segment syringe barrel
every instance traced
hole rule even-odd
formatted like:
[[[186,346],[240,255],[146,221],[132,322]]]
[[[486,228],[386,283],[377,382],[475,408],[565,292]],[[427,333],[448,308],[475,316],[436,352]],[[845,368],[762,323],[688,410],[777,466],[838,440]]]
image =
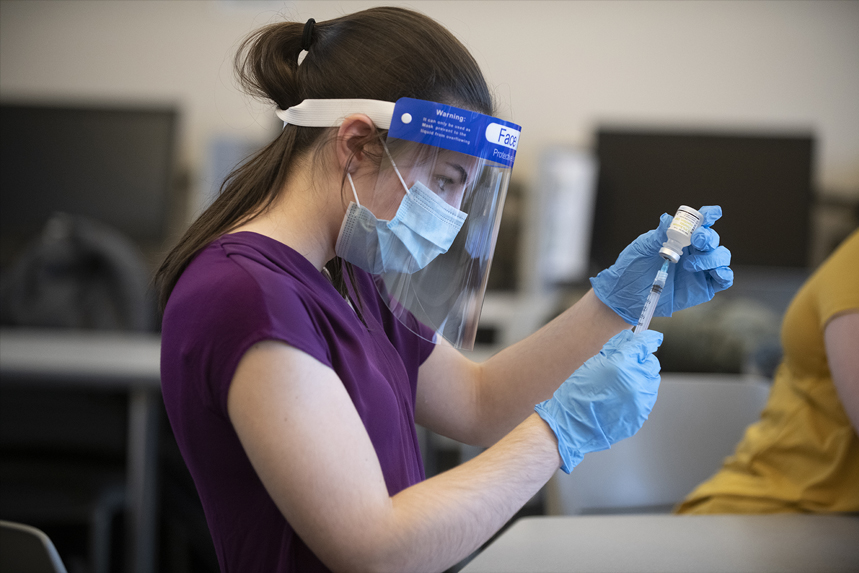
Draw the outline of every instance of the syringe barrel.
[[[654,284],[648,296],[638,322],[632,331],[636,334],[641,331],[647,330],[653,316],[662,291],[662,285]]]

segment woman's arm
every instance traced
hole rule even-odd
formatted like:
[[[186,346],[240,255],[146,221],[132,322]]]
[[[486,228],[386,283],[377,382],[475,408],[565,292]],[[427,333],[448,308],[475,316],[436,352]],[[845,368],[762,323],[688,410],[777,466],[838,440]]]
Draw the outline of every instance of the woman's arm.
[[[854,429],[859,435],[859,351],[859,312],[855,312],[839,315],[829,321],[824,331],[827,358],[834,385]]]
[[[469,444],[488,445],[493,443],[527,416],[535,404],[547,399],[558,386],[612,337],[629,326],[621,316],[634,322],[639,315],[652,281],[664,261],[657,255],[673,217],[664,214],[657,229],[641,234],[620,255],[616,263],[590,280],[599,296],[592,289],[575,305],[536,333],[479,365],[471,364],[448,347],[438,346],[421,368],[418,386],[417,421],[438,433]],[[721,207],[705,205],[700,211],[703,217],[702,225],[693,233],[692,243],[682,261],[673,267],[657,310],[657,316],[669,316],[673,312],[710,300],[715,293],[729,287],[733,281],[733,271],[729,268],[730,252],[719,244],[719,236],[711,227],[721,216]]]
[[[560,465],[557,442],[552,430],[534,413],[488,451],[463,465],[389,497],[378,459],[364,426],[340,380],[332,370],[305,353],[274,341],[257,344],[245,354],[238,367],[228,395],[228,413],[250,460],[275,503],[298,534],[330,569],[360,571],[440,571],[456,563],[484,543],[547,481]]]
[[[606,341],[629,325],[612,310],[601,302],[591,290],[572,307],[527,338],[507,348],[483,363],[475,364],[450,346],[439,345],[421,367],[417,391],[416,418],[417,422],[441,434],[469,444],[487,446],[493,444],[533,412],[534,405],[549,398],[559,385],[589,358],[598,353]]]

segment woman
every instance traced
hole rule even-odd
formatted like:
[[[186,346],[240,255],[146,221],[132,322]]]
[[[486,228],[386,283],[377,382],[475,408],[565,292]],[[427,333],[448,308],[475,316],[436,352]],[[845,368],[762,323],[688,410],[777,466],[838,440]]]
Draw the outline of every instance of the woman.
[[[587,454],[636,432],[655,402],[659,365],[652,355],[662,338],[657,332],[632,336],[627,324],[635,321],[661,260],[656,254],[671,218],[664,215],[659,228],[636,239],[613,266],[592,280],[594,289],[567,312],[524,341],[477,365],[455,349],[472,345],[503,198],[518,143],[518,126],[493,118],[490,92],[473,58],[443,27],[423,16],[403,9],[377,8],[324,22],[274,24],[251,35],[237,55],[238,74],[251,93],[273,100],[285,125],[279,137],[229,177],[219,199],[193,224],[159,270],[163,310],[162,390],[171,424],[202,501],[223,571],[443,570],[470,554],[493,534],[561,467],[568,472]],[[694,252],[671,272],[660,314],[706,300],[730,284],[729,254],[709,227],[720,215],[718,208],[705,208],[706,225],[693,236]],[[472,461],[425,481],[414,423],[463,442],[492,447]]]
[[[719,471],[694,489],[677,508],[678,513],[701,514],[730,513],[859,513],[859,356],[856,351],[859,346],[859,231],[853,231],[807,280],[787,308],[780,333],[785,356],[775,373],[768,401],[759,421],[748,427],[734,454],[728,457]]]

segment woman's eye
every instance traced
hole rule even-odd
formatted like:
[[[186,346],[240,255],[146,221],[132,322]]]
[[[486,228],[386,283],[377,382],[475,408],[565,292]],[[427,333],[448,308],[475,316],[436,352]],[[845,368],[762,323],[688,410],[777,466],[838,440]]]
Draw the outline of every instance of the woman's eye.
[[[452,177],[441,173],[437,173],[432,176],[433,190],[440,198],[450,205],[458,209],[460,205],[464,188],[464,184],[459,179],[459,177]]]
[[[438,192],[443,193],[450,190],[453,184],[453,180],[451,178],[439,175],[436,175],[434,178]]]

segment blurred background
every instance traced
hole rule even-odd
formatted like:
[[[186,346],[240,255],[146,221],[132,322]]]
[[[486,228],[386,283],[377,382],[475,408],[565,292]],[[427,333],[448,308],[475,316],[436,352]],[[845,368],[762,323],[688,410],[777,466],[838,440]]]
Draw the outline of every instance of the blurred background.
[[[216,195],[223,177],[241,160],[274,137],[281,126],[270,104],[245,97],[234,80],[231,63],[239,42],[257,27],[284,20],[327,19],[384,3],[420,10],[449,28],[473,53],[497,99],[497,115],[524,128],[499,236],[475,357],[481,359],[530,333],[587,291],[587,278],[608,265],[625,245],[682,205],[720,204],[725,216],[715,227],[734,254],[735,287],[706,305],[652,323],[667,335],[659,356],[666,372],[770,376],[780,356],[778,332],[783,311],[803,280],[859,222],[859,1],[564,2],[455,0],[402,2],[222,0],[106,1],[0,0],[0,127],[2,175],[0,182],[0,309],[4,333],[21,328],[158,335],[150,281],[155,266],[187,225]],[[117,472],[126,471],[129,423],[134,414],[124,391],[37,385],[14,374],[5,355],[0,423],[1,517],[16,506],[11,484],[25,476],[38,445],[43,460],[63,458],[78,466],[83,454],[55,438],[77,427],[86,455]],[[217,569],[195,491],[171,438],[165,415],[156,413],[158,441],[156,513],[149,561],[132,564],[123,556],[132,544],[122,496],[100,530],[110,541],[94,543],[92,519],[80,526],[44,512],[39,521],[54,537],[71,570],[209,571]],[[424,431],[427,473],[438,472],[477,452]],[[531,510],[544,511],[539,498]]]

